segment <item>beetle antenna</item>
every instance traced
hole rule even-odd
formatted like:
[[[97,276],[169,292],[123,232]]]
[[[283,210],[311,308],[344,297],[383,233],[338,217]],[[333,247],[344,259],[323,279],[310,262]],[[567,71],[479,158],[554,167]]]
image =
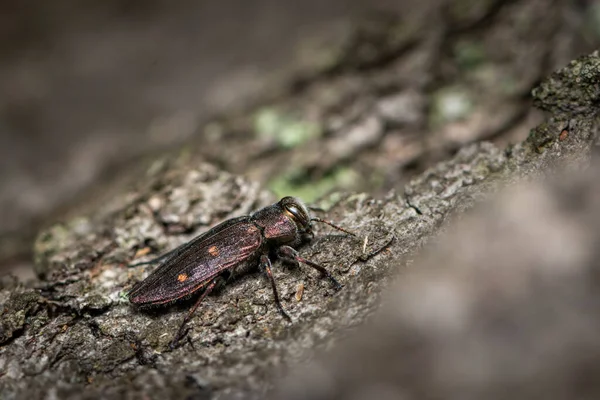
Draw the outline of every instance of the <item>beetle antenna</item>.
[[[313,217],[312,219],[311,217],[311,222],[313,221],[323,223],[328,225],[335,229],[355,237],[357,235],[347,230],[336,225],[331,222],[317,217]]]

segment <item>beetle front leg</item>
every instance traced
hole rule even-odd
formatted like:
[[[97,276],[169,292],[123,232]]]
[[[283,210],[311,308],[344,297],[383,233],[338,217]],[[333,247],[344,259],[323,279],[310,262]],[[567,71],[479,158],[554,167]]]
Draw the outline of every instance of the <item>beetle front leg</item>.
[[[314,238],[314,232],[310,231],[306,232],[301,233],[301,237],[302,243],[310,243]]]
[[[334,286],[336,290],[341,289],[342,285],[336,280],[326,268],[318,264],[304,258],[300,256],[296,250],[289,246],[282,246],[277,249],[277,256],[283,261],[288,262],[294,264],[302,263],[311,267],[315,269],[330,280]]]
[[[289,316],[285,311],[281,305],[276,285],[272,272],[271,267],[271,262],[267,255],[262,255],[260,259],[260,268],[265,271],[265,273],[271,284],[273,292],[274,300],[277,308],[279,312],[287,321],[291,322],[291,318]]]

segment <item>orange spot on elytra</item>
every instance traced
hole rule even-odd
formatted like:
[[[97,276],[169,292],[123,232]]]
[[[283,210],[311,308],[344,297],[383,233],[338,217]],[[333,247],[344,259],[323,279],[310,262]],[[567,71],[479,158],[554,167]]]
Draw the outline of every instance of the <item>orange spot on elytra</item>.
[[[569,133],[568,130],[564,129],[560,134],[559,137],[559,141],[565,141],[563,140],[567,139]]]
[[[187,281],[188,275],[184,273],[180,274],[179,274],[177,278],[179,282],[184,282],[186,279]]]
[[[219,255],[219,251],[217,247],[217,246],[212,245],[208,250],[208,251],[211,255],[216,257],[217,256]]]

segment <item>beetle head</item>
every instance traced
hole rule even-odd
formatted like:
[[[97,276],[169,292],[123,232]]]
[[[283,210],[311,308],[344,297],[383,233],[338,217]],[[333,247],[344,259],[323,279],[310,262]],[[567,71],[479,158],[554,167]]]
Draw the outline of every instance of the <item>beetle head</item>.
[[[306,232],[311,232],[311,218],[308,209],[303,202],[294,197],[288,196],[283,198],[279,202],[279,204],[282,208],[290,217],[296,224],[301,231]]]

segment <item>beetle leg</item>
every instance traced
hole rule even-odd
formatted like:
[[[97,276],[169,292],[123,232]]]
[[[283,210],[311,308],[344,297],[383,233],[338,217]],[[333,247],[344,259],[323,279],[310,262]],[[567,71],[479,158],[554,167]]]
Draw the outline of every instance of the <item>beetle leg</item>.
[[[188,331],[184,331],[184,327],[191,318],[204,298],[209,295],[222,278],[219,276],[212,280],[208,286],[207,286],[194,305],[187,314],[180,326],[175,336],[169,345],[171,349],[175,348],[177,344]]]
[[[262,255],[260,259],[260,268],[264,270],[266,275],[270,282],[272,287],[273,293],[274,298],[276,306],[279,312],[287,321],[291,322],[291,318],[289,316],[285,311],[281,305],[276,285],[272,272],[271,267],[271,262],[267,255]]]
[[[277,256],[284,261],[293,263],[297,263],[299,262],[309,266],[315,269],[330,280],[334,286],[336,290],[341,289],[342,285],[335,279],[327,269],[320,265],[304,258],[300,256],[296,250],[289,246],[282,246],[277,249]]]
[[[314,238],[314,232],[310,231],[302,233],[301,234],[302,242],[304,243],[308,243],[312,241]]]

